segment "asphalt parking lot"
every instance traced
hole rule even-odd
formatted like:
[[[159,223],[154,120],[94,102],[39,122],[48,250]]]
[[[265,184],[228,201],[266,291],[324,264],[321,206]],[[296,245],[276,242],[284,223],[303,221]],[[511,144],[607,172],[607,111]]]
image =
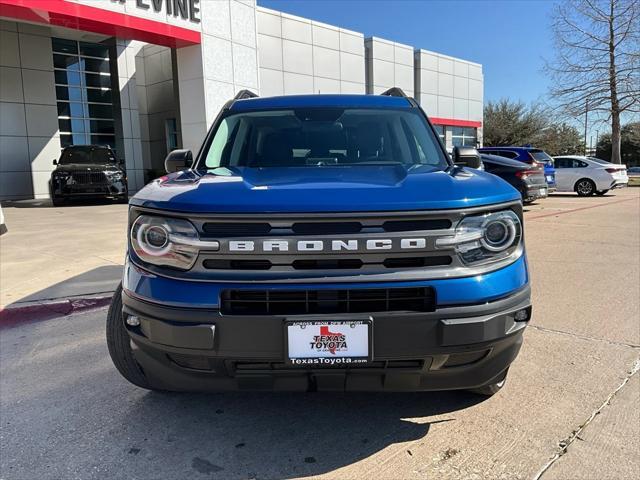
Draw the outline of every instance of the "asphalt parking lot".
[[[557,195],[526,208],[526,239],[533,284],[534,318],[525,335],[525,344],[509,375],[507,386],[496,396],[485,400],[463,392],[397,394],[166,394],[148,392],[129,385],[119,375],[109,360],[104,335],[105,308],[59,318],[7,326],[0,331],[0,477],[4,479],[59,478],[169,478],[256,479],[315,477],[341,479],[467,478],[472,479],[603,479],[640,478],[640,255],[640,188],[630,188],[602,197],[579,198],[574,195]],[[19,279],[2,288],[3,305],[54,297],[81,289],[108,292],[117,276],[124,249],[125,205],[57,208],[4,208],[10,233],[2,238],[2,277]],[[59,227],[46,233],[51,222]]]

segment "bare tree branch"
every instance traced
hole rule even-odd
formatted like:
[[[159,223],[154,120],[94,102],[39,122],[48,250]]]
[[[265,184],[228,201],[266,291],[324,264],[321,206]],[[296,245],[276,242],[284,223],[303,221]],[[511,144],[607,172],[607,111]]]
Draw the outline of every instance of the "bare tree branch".
[[[590,113],[610,118],[612,131],[612,160],[620,163],[620,115],[626,112],[634,112],[640,108],[640,0],[563,0],[556,7],[552,29],[554,36],[555,58],[546,62],[545,69],[551,80],[550,93],[555,109],[575,118]]]

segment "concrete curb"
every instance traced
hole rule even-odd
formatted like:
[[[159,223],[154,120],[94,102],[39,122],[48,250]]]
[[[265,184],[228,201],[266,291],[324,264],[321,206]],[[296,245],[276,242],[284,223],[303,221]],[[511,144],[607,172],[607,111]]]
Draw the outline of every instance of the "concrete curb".
[[[112,297],[112,292],[107,295],[69,298],[10,305],[0,310],[0,329],[11,327],[19,324],[31,322],[41,321],[103,307],[109,305]]]

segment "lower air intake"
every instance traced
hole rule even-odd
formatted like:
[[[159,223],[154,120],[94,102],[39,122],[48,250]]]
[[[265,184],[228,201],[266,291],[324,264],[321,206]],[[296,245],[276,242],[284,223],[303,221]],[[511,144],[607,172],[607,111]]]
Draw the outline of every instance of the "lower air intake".
[[[430,287],[419,287],[415,288],[359,289],[303,290],[226,290],[221,293],[221,312],[226,315],[288,315],[311,314],[364,313],[401,311],[426,312],[435,311],[435,291]]]

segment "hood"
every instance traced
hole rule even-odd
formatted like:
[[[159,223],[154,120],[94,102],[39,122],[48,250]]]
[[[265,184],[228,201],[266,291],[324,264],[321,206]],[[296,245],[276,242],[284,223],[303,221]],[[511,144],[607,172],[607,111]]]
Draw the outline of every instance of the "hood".
[[[117,170],[123,170],[118,164],[114,163],[74,163],[70,164],[58,165],[55,170],[60,172],[73,171],[94,171]]]
[[[482,171],[454,168],[449,171],[434,170],[425,166],[408,168],[398,166],[386,166],[273,168],[221,168],[205,172],[187,171],[174,173],[151,182],[131,199],[130,204],[144,207],[196,213],[290,213],[425,210],[472,207],[511,201],[520,199],[520,193],[501,179]]]

